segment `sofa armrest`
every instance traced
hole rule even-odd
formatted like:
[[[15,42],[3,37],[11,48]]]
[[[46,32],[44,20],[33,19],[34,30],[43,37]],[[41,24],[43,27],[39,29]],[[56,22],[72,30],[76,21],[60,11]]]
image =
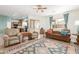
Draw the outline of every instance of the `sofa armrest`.
[[[3,40],[5,40],[9,39],[9,36],[8,35],[4,35],[3,38]]]

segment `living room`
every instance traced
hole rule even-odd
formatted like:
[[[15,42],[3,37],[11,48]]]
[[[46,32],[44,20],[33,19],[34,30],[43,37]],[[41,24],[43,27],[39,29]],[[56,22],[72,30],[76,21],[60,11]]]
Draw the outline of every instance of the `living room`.
[[[79,42],[79,26],[78,28],[79,24],[79,6],[77,5],[72,6],[71,4],[71,6],[67,6],[63,5],[64,6],[54,5],[0,5],[0,53],[3,54],[25,54],[23,53],[28,54],[75,54],[79,53],[79,46],[78,48]],[[60,49],[61,48],[63,49]]]

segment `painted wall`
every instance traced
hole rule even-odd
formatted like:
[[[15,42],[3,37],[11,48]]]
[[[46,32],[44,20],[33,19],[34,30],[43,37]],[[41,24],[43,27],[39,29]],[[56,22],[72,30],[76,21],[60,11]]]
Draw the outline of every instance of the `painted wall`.
[[[0,35],[4,34],[4,31],[7,26],[7,22],[11,20],[11,18],[7,16],[0,15]]]
[[[77,33],[77,26],[75,24],[76,21],[79,20],[79,10],[73,10],[75,11],[70,11],[69,14],[68,27],[71,31],[71,33]]]

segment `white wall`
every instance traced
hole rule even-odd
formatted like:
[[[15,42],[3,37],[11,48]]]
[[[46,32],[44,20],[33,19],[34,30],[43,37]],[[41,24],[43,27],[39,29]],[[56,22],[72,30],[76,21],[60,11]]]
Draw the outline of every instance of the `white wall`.
[[[77,33],[77,26],[75,25],[75,21],[79,20],[79,10],[75,10],[70,12],[69,13],[69,18],[68,23],[68,27],[71,31],[71,33],[75,33],[73,34]]]

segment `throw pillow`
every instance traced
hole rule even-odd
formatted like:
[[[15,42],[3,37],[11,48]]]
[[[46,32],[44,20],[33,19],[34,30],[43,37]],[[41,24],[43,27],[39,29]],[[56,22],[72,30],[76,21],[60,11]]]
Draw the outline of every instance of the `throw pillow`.
[[[50,36],[53,32],[52,29],[48,29],[50,30],[47,30],[47,32]]]
[[[68,32],[64,31],[61,31],[61,35],[65,36],[69,33]]]

